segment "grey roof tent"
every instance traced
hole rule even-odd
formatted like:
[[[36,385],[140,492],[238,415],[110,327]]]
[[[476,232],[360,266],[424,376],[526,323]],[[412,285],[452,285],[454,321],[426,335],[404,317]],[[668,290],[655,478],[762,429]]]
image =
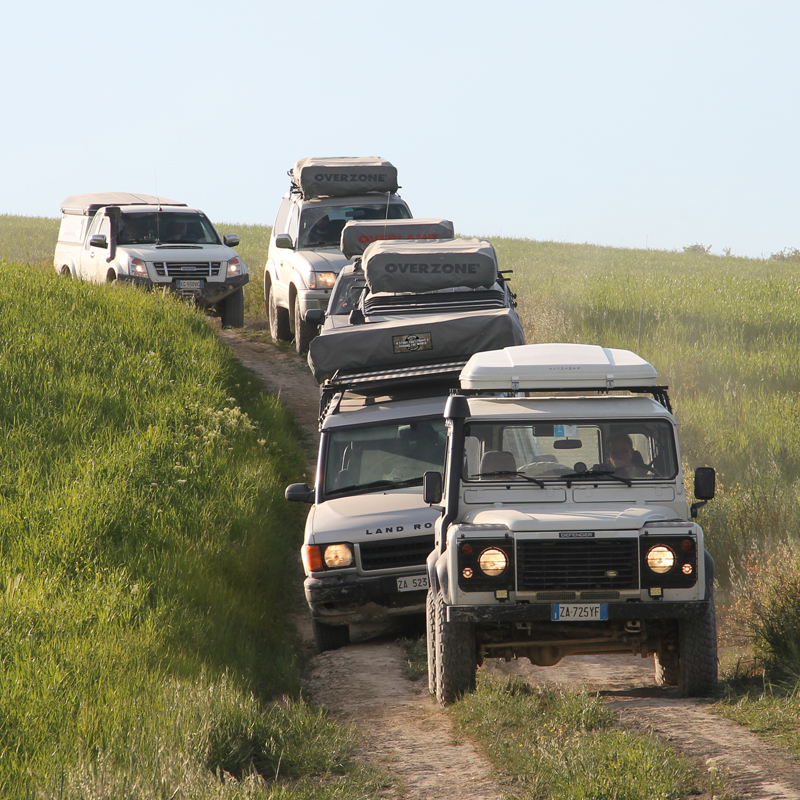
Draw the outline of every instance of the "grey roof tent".
[[[374,192],[393,193],[399,189],[396,168],[388,161],[380,157],[311,157],[296,161],[290,173],[293,187],[300,192],[304,200],[325,197],[356,196]]]
[[[376,241],[419,241],[454,239],[454,226],[451,221],[439,218],[416,219],[349,221],[343,228],[340,242],[340,250],[349,259],[361,256],[368,245]]]
[[[318,383],[355,370],[401,369],[428,365],[468,358],[477,352],[524,344],[524,331],[510,300],[506,285],[495,286],[500,276],[493,247],[489,242],[476,239],[451,239],[435,241],[374,241],[367,246],[362,262],[370,290],[362,300],[364,310],[377,285],[382,309],[374,314],[364,313],[360,322],[340,326],[324,327],[322,333],[310,342],[308,363]],[[488,302],[484,296],[498,294],[500,302]],[[485,286],[498,291],[484,291]]]
[[[390,292],[421,293],[456,287],[466,287],[470,289],[491,288],[498,279],[497,261],[494,249],[490,242],[478,239],[454,239],[446,241],[416,242],[397,242],[375,241],[366,248],[361,261],[371,293]]]
[[[172,200],[164,197],[124,192],[101,192],[97,193],[86,193],[67,197],[61,204],[61,210],[63,214],[86,216],[93,215],[99,208],[107,206],[141,205],[186,206],[183,202]]]

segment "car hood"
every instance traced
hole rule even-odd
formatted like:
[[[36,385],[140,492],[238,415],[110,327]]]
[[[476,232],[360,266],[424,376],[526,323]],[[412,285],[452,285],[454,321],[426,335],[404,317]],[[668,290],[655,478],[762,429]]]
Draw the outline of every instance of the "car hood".
[[[334,248],[324,248],[315,250],[300,250],[294,251],[291,260],[299,265],[303,260],[314,272],[334,272],[338,274],[341,269],[345,266],[352,263],[352,260],[348,259],[338,250]]]
[[[229,247],[222,245],[179,245],[175,246],[159,245],[118,245],[117,250],[117,259],[123,253],[149,262],[156,261],[182,262],[213,261],[226,262],[235,257],[239,257],[236,251]]]
[[[501,524],[506,526],[513,532],[539,531],[596,530],[639,530],[646,522],[676,519],[674,509],[660,506],[634,507],[625,507],[620,505],[612,508],[578,510],[573,508],[568,512],[544,511],[527,513],[511,508],[485,508],[467,515],[466,522],[477,524]]]
[[[307,530],[310,534],[309,543],[321,544],[344,541],[365,541],[389,537],[418,535],[433,532],[433,526],[440,513],[423,502],[421,487],[411,487],[382,492],[351,496],[329,500],[313,508],[307,524]]]

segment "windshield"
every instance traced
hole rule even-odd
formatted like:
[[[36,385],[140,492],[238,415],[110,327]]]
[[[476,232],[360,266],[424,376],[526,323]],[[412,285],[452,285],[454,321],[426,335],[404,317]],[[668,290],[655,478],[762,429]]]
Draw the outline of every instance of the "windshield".
[[[300,221],[298,240],[300,248],[339,247],[342,229],[347,222],[352,221],[395,219],[406,219],[411,217],[408,208],[402,203],[379,203],[354,206],[309,206],[303,209]]]
[[[194,212],[166,212],[148,211],[144,212],[125,213],[120,216],[116,242],[121,245],[142,244],[167,244],[171,243],[192,244],[220,244],[215,230],[207,218]]]
[[[343,270],[340,274],[333,289],[329,303],[327,313],[331,315],[348,314],[356,307],[366,284],[365,273],[361,270],[356,271],[349,267],[347,272]]]
[[[325,498],[421,484],[424,471],[443,469],[446,443],[445,423],[442,417],[431,419],[399,420],[384,424],[332,430],[326,434],[325,472],[323,485]]]
[[[629,480],[659,480],[675,478],[678,471],[672,426],[667,420],[585,421],[566,420],[554,423],[535,423],[505,420],[501,423],[474,422],[465,426],[465,480],[494,481],[525,480],[525,476],[542,480],[571,478],[580,479],[583,474],[587,480],[622,478]]]

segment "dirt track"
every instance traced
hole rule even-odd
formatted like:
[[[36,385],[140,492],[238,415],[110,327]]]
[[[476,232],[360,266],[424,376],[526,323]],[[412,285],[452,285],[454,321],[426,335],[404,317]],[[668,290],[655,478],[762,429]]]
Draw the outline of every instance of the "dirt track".
[[[504,794],[492,780],[489,765],[465,742],[459,742],[446,714],[429,699],[426,685],[414,684],[403,676],[404,654],[390,631],[361,630],[362,640],[340,650],[314,656],[307,679],[308,690],[315,700],[354,722],[364,732],[364,759],[377,762],[396,776],[398,784],[384,796],[409,800],[482,798],[501,798]],[[537,684],[548,683],[598,691],[618,713],[622,726],[653,730],[703,765],[709,757],[728,770],[728,790],[748,800],[800,800],[800,764],[781,750],[765,744],[749,732],[706,711],[704,702],[678,698],[676,690],[654,687],[652,660],[625,656],[601,657],[571,657],[555,667],[537,669],[526,661],[498,662],[490,667]],[[286,403],[305,433],[310,477],[313,473],[317,437],[318,389],[306,365],[290,349],[251,342],[227,330],[219,334],[241,362]],[[310,623],[302,618],[297,624],[310,648]]]

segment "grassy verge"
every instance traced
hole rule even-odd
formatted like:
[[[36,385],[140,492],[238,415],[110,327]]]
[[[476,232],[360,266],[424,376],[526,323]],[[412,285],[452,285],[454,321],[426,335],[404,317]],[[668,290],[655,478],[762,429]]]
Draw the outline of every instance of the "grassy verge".
[[[96,286],[60,279],[47,270],[0,263],[0,423],[4,445],[0,453],[0,663],[0,797],[347,797],[370,792],[377,779],[350,764],[355,734],[298,700],[298,660],[287,615],[293,601],[302,522],[282,498],[284,485],[304,473],[293,422],[274,397],[267,396],[218,342],[202,316],[174,298],[110,285]]]
[[[454,704],[452,711],[456,728],[478,741],[500,775],[503,787],[513,798],[542,798],[572,800],[635,800],[680,798],[699,790],[700,776],[687,760],[655,736],[625,732],[614,727],[614,716],[601,699],[583,692],[536,688],[486,672],[480,672],[477,691]]]

